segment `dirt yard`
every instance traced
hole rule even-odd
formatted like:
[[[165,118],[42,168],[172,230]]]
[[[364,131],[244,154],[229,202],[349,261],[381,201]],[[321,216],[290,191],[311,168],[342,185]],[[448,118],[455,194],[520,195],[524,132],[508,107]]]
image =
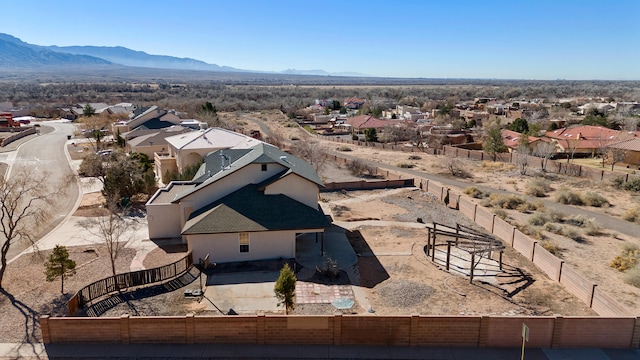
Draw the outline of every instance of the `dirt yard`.
[[[401,223],[415,224],[418,216],[426,222],[471,224],[454,210],[447,209],[423,192],[407,190],[386,195],[373,192],[322,193],[323,202],[336,203],[333,209],[335,220],[355,224],[366,219],[394,224],[389,226],[355,225],[348,234],[354,248],[359,254],[356,273],[361,296],[352,311],[363,314],[441,314],[552,315],[595,315],[591,310],[514,251],[507,248],[504,258],[506,274],[490,284],[477,280],[471,285],[466,277],[445,272],[441,266],[429,262],[423,250],[426,240],[426,230],[405,226]],[[65,279],[64,295],[60,293],[60,280],[46,282],[44,274],[44,264],[49,252],[25,255],[9,265],[3,283],[5,290],[0,299],[0,342],[34,341],[40,338],[37,320],[40,314],[67,315],[66,300],[86,284],[108,275],[109,264],[105,249],[98,246],[68,248],[72,258],[79,264],[75,276]],[[624,282],[622,273],[610,267],[610,263],[626,243],[640,244],[640,240],[606,230],[606,224],[602,224],[605,228],[599,236],[584,235],[580,242],[546,231],[542,232],[546,239],[558,246],[560,256],[636,313],[640,310],[640,290]],[[606,197],[612,206],[602,208],[588,207],[592,211],[617,217],[639,203],[638,197],[630,193],[617,191],[605,183],[558,176],[550,179],[552,188],[547,199],[564,186],[579,192],[594,191]],[[146,298],[141,296],[139,301],[122,304],[102,316],[116,316],[126,312],[142,315],[178,315],[198,309],[193,299],[184,299],[183,288]],[[464,180],[469,186],[480,185],[520,193],[534,176],[522,175],[515,169],[495,164],[463,160],[463,165],[473,176]],[[420,159],[409,160],[409,154],[351,146],[348,154],[393,165],[403,162],[414,163],[414,170],[440,174],[447,173],[443,157],[420,155]],[[291,122],[275,112],[257,115],[286,138],[307,138],[301,129],[287,125]],[[178,250],[158,248],[146,256],[144,266],[148,268],[170,263],[185,255]],[[325,181],[348,181],[356,178],[342,167],[330,164],[320,172]],[[76,216],[92,216],[100,214],[99,197],[84,200]],[[336,313],[330,304],[297,306],[295,314],[315,314]],[[136,251],[128,250],[119,258],[118,269],[128,271]],[[515,223],[526,224],[531,214],[507,209],[507,214]],[[325,149],[336,150],[339,144],[322,141]],[[243,117],[238,119],[248,128],[256,128],[255,124]],[[74,158],[81,158],[83,151],[77,152]]]

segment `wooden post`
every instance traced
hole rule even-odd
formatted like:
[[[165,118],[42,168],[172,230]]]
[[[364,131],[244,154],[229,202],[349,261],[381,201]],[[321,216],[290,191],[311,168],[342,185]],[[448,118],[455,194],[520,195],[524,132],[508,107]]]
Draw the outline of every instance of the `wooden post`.
[[[471,258],[470,275],[470,283],[472,283],[473,279],[474,266],[475,262],[475,253],[471,253]]]
[[[499,256],[499,266],[500,270],[503,270],[503,252],[501,249]]]
[[[427,258],[430,254],[431,248],[431,229],[427,227],[428,233],[427,254],[426,252]]]
[[[450,260],[451,246],[451,242],[449,241],[447,241],[447,248],[446,265],[446,270],[449,271],[450,267]]]
[[[434,223],[433,225],[434,227],[432,235],[433,235],[433,246],[431,254],[431,260],[434,261],[435,261],[435,255],[436,237],[436,224]]]

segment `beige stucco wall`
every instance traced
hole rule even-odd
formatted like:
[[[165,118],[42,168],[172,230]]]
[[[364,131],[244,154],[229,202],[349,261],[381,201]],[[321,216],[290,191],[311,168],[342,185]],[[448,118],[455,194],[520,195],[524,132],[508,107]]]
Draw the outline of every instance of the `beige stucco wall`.
[[[163,153],[167,149],[167,145],[165,144],[158,144],[160,145],[155,145],[151,146],[147,145],[141,146],[141,145],[133,147],[128,146],[130,152],[136,152],[146,154],[152,160],[154,160],[154,153],[159,152],[159,153]]]
[[[250,164],[211,184],[210,184],[194,193],[187,196],[181,200],[181,203],[187,201],[192,202],[193,209],[199,209],[206,205],[223,197],[243,187],[248,184],[254,183],[258,183],[268,178],[273,176],[285,168],[278,164],[268,164],[267,171],[261,171],[261,164]]]
[[[240,253],[239,248],[239,235],[236,233],[201,235],[186,235],[189,250],[192,251],[194,262],[204,258],[208,253],[210,256],[210,262],[229,262],[259,260],[281,258],[286,259],[295,257],[295,231],[274,231],[270,232],[254,232],[250,233],[250,249],[248,253]]]
[[[318,185],[295,174],[289,174],[289,175],[266,187],[265,194],[269,195],[278,194],[283,194],[314,209],[318,209]]]
[[[176,204],[147,204],[147,219],[150,239],[171,238],[177,238],[181,237],[181,231],[182,227],[180,213],[180,205]]]

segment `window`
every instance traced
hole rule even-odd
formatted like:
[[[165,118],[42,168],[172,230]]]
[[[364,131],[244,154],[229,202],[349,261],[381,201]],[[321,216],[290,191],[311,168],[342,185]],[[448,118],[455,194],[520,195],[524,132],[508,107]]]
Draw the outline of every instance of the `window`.
[[[249,251],[249,244],[250,246],[249,237],[249,233],[240,233],[239,236],[239,249],[240,253],[248,253]]]
[[[261,170],[263,171],[267,171],[267,164],[262,164],[261,166]]]

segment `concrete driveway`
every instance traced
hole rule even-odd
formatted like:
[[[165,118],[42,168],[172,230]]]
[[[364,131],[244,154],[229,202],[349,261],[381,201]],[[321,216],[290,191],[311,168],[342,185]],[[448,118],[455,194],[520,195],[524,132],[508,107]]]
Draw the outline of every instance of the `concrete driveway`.
[[[206,282],[207,285],[202,303],[208,306],[205,310],[215,311],[219,310],[226,314],[232,309],[236,314],[255,314],[260,312],[267,313],[284,313],[284,308],[277,306],[278,301],[275,296],[274,291],[274,286],[276,281],[279,276],[279,272],[269,271],[256,271],[252,272],[217,274],[209,275]]]

